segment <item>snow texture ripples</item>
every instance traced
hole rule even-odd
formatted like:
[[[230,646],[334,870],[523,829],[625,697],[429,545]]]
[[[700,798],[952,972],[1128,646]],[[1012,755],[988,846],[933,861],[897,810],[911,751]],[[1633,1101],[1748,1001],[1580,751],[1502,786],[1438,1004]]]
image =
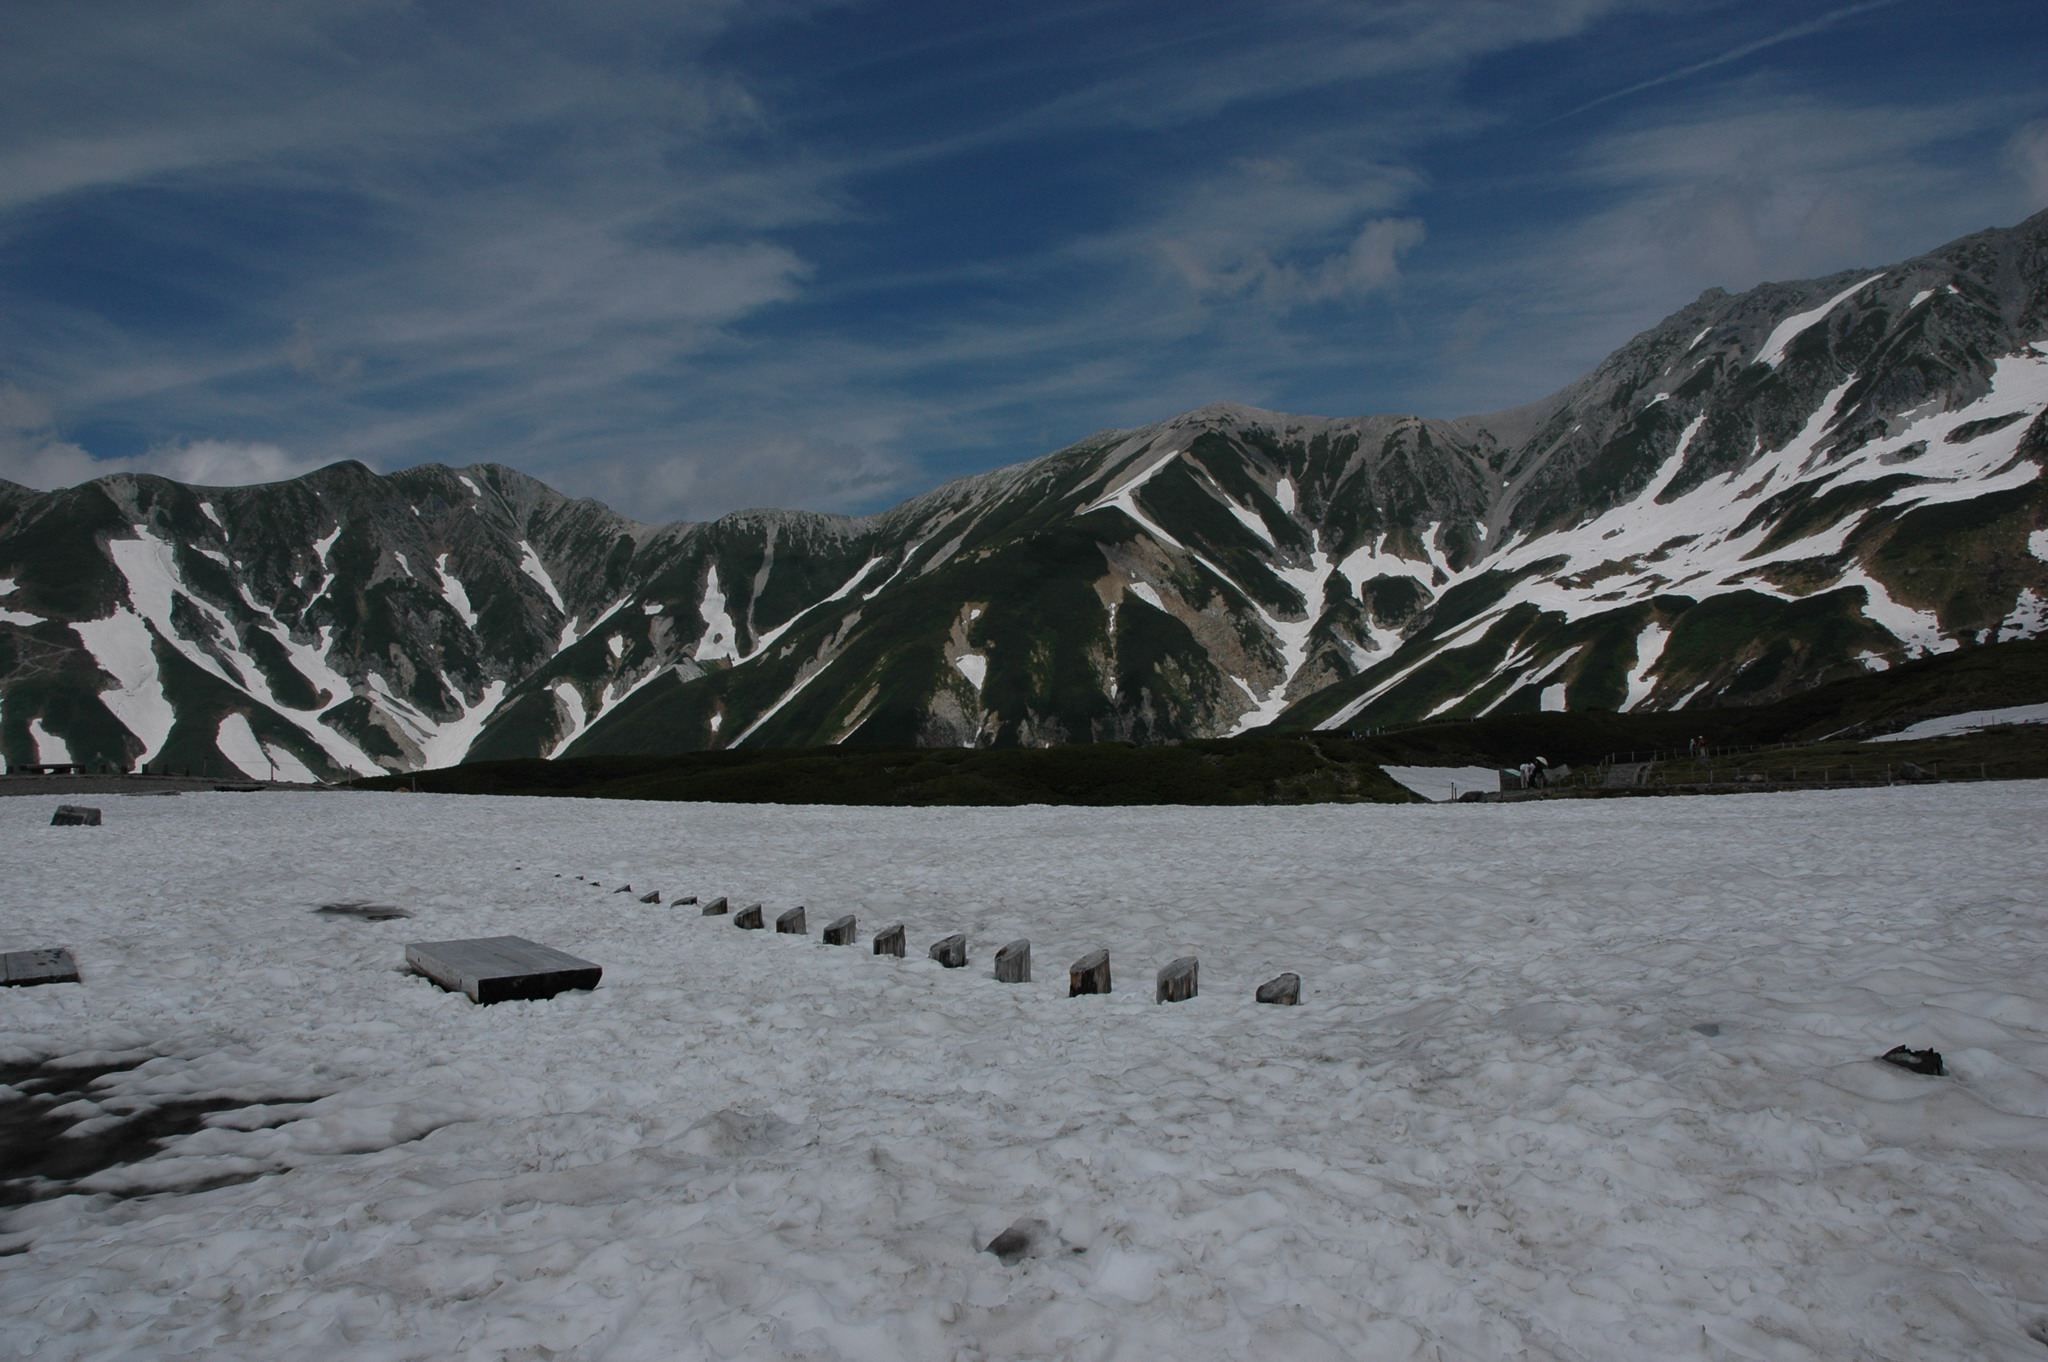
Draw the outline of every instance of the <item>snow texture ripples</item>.
[[[2037,852],[2048,783],[1694,799],[1306,809],[872,810],[280,793],[116,802],[103,829],[50,829],[44,800],[0,800],[8,848],[0,947],[72,946],[86,984],[0,991],[0,1062],[140,1063],[92,1089],[105,1110],[227,1096],[205,1129],[0,1221],[0,1355],[59,1360],[129,1358],[1486,1359],[2039,1358],[2048,1293],[2048,1006],[2039,989],[2047,934]],[[603,963],[597,991],[480,1008],[401,970],[404,941],[514,933]],[[638,895],[653,888],[860,916],[858,947],[746,931]],[[1068,1000],[1063,966],[1095,946],[1112,951],[1117,993]],[[1155,1007],[1151,971],[1183,953],[1202,958],[1200,998]],[[996,946],[1031,937],[1039,979],[1009,986],[988,977]],[[1951,1075],[1922,1078],[1872,1060],[1897,1043],[1943,1050]],[[980,1249],[1008,1225],[1037,1218],[1050,1227],[1013,1267]],[[1252,988],[1285,968],[1304,975],[1301,1008],[1253,1006]],[[400,905],[415,918],[375,923],[310,911],[338,899]],[[968,933],[972,967],[949,972],[917,956],[948,932]],[[870,932],[907,921],[912,959],[871,956]]]

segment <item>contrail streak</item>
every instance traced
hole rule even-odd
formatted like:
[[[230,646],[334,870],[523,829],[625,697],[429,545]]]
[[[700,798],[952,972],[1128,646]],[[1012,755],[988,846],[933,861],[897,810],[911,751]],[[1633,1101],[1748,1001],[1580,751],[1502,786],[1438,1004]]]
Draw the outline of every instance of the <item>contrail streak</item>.
[[[1543,126],[1570,118],[1604,104],[1738,60],[1759,51],[1821,31],[1847,18],[1895,4],[1900,0],[1860,0],[1807,21],[1789,27],[1771,35],[1745,43],[1713,57],[1601,96],[1546,121]]]

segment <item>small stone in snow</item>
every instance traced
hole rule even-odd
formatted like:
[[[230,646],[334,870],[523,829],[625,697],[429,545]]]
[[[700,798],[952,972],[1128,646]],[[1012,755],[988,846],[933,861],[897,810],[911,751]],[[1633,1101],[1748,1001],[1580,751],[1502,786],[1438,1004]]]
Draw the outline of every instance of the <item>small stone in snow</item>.
[[[997,1256],[1004,1265],[1012,1266],[1028,1257],[1040,1256],[1053,1239],[1052,1228],[1048,1222],[1039,1218],[1020,1218],[990,1241],[984,1250]]]
[[[647,904],[659,904],[661,901],[660,891],[656,890],[640,897],[639,902]]]
[[[1933,1049],[1913,1050],[1900,1044],[1880,1057],[1882,1061],[1900,1067],[1917,1074],[1936,1076],[1944,1076],[1945,1070],[1941,1054]]]

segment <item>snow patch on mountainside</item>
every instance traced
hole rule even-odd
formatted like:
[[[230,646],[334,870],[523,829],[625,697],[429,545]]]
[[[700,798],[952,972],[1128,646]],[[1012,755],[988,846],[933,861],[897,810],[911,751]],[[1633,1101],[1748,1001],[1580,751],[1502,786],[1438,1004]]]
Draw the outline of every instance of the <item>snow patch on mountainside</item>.
[[[40,716],[29,719],[28,730],[36,749],[35,764],[67,764],[73,762],[73,758],[68,745],[62,738],[45,730]]]
[[[75,622],[72,627],[103,671],[113,679],[113,688],[101,692],[102,703],[142,745],[141,762],[151,760],[167,738],[177,715],[163,693],[149,623],[126,607],[117,607],[112,614],[101,620]]]
[[[1869,285],[1883,278],[1885,273],[1881,271],[1844,290],[1816,308],[1787,318],[1776,327],[1765,341],[1758,354],[1756,363],[1775,368],[1782,362],[1787,348],[1801,334],[1828,316],[1840,305]]]
[[[245,715],[234,713],[223,718],[218,727],[215,740],[216,747],[241,775],[253,779],[272,779],[272,766],[267,754],[257,738]]]
[[[479,618],[472,606],[465,587],[447,568],[449,554],[443,553],[436,560],[436,570],[441,582],[443,596],[470,629],[474,630]]]
[[[1653,621],[1644,628],[1637,641],[1637,663],[1629,677],[1627,697],[1622,707],[1624,711],[1632,711],[1647,698],[1655,686],[1656,680],[1652,673],[1670,637],[1669,631],[1661,624]]]
[[[245,715],[234,713],[223,718],[217,731],[216,745],[223,755],[247,778],[261,780],[279,780],[310,784],[318,783],[318,777],[288,750],[260,741]]]
[[[717,566],[708,568],[703,595],[698,608],[705,630],[692,655],[699,663],[707,663],[719,661],[736,662],[739,658],[736,627],[728,611],[726,598],[720,587]]]
[[[550,758],[557,756],[584,731],[588,723],[583,696],[571,682],[557,682],[552,690],[563,717],[560,737],[547,754]]]
[[[528,541],[521,539],[517,545],[521,552],[520,570],[539,585],[557,611],[567,614],[568,610],[561,593],[536,552]]]
[[[1276,720],[1290,702],[1289,687],[1306,663],[1325,588],[1337,562],[1321,550],[1319,537],[1305,568],[1275,564],[1272,569],[1275,575],[1302,598],[1305,607],[1302,619],[1291,620],[1278,616],[1247,595],[1247,601],[1273,638],[1279,661],[1279,678],[1261,695],[1254,695],[1256,703],[1237,723],[1232,732],[1239,733]]]
[[[496,680],[489,683],[476,703],[465,708],[458,718],[443,724],[437,724],[412,710],[412,721],[419,726],[423,768],[431,769],[453,765],[461,761],[508,690],[505,681]]]

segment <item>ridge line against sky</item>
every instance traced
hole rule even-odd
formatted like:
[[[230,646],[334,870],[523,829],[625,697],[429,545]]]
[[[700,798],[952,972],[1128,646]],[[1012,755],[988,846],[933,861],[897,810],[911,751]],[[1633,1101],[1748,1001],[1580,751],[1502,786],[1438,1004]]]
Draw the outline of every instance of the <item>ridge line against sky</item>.
[[[1330,417],[1389,411],[1457,418],[1542,398],[1699,293],[1900,260],[2048,205],[2048,17],[2036,0],[1789,2],[1734,0],[1278,0],[1263,7],[1129,0],[1064,5],[593,0],[586,4],[110,0],[15,10],[0,63],[0,476],[44,488],[129,468],[215,484],[280,478],[347,457],[381,468],[500,461],[651,523],[761,506],[869,513],[958,477],[1223,400]]]

